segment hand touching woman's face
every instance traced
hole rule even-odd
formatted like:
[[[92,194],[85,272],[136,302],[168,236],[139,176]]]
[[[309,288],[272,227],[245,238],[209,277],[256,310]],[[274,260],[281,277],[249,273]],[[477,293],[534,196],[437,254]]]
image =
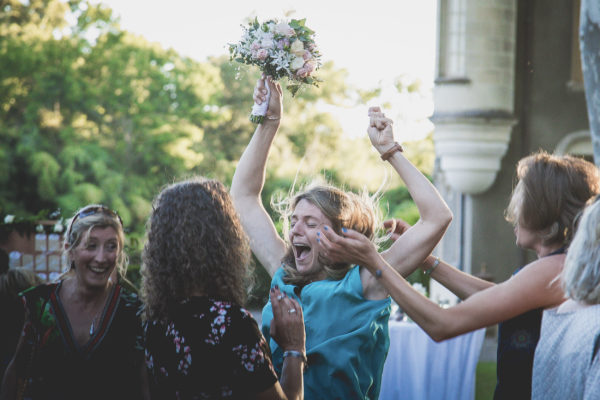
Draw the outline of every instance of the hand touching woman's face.
[[[307,273],[314,272],[321,266],[318,260],[319,250],[317,239],[317,232],[319,232],[324,224],[330,226],[333,224],[322,212],[319,208],[306,199],[302,199],[298,203],[295,208],[290,220],[290,224],[289,239],[291,244],[297,270],[302,273]]]

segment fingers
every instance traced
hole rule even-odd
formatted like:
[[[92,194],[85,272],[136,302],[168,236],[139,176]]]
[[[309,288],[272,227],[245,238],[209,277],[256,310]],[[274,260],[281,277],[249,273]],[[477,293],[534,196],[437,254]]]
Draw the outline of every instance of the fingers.
[[[292,305],[297,312],[297,316],[303,319],[303,312],[302,308],[298,302],[295,299],[288,297],[288,299],[292,304]]]
[[[371,127],[375,127],[379,130],[383,130],[389,126],[393,125],[393,120],[390,119],[383,116],[379,116],[377,117],[371,117],[370,121],[370,125]]]
[[[259,105],[266,101],[268,91],[266,87],[266,84],[272,85],[272,80],[270,76],[267,77],[263,74],[259,80],[258,78],[253,94],[253,99],[255,103]]]
[[[387,219],[389,220],[385,220],[383,223],[384,228],[388,230],[391,229],[395,229],[396,225],[396,219]]]
[[[272,309],[274,317],[275,318],[279,317],[282,313],[282,309],[281,305],[279,301],[283,298],[283,294],[276,285],[275,287],[271,288],[270,293],[270,297]]]
[[[302,311],[300,306],[298,302],[288,296],[287,296],[285,292],[281,292],[279,288],[276,286],[270,289],[270,294],[271,304],[274,316],[280,319],[284,319],[286,315],[293,314],[297,314],[302,315]]]
[[[368,109],[368,116],[370,117],[372,114],[377,113],[381,113],[381,108],[378,106],[373,106]]]

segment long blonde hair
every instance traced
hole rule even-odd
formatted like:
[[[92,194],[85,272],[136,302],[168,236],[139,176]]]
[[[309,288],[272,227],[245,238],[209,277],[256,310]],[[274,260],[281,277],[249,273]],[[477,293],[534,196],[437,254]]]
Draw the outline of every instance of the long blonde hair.
[[[63,255],[67,262],[65,263],[66,267],[63,277],[73,272],[72,256],[74,249],[81,243],[87,239],[92,229],[98,227],[102,228],[109,227],[113,228],[117,234],[119,249],[116,262],[116,268],[120,278],[124,279],[126,275],[128,263],[128,257],[124,250],[125,239],[125,235],[121,219],[117,213],[102,205],[96,204],[92,204],[81,208],[74,215],[69,222],[64,239],[65,246],[64,247]]]
[[[288,239],[289,219],[295,208],[301,200],[306,200],[318,208],[332,223],[332,229],[340,235],[342,228],[353,229],[363,234],[375,242],[376,233],[381,221],[380,212],[377,206],[378,195],[370,196],[365,189],[361,194],[342,190],[332,185],[319,183],[312,183],[296,194],[292,194],[286,199],[275,204],[275,208],[279,211],[283,224],[283,236]],[[321,269],[308,274],[302,274],[297,270],[291,244],[287,243],[287,250],[282,262],[282,266],[286,273],[284,279],[286,283],[302,286],[308,283],[321,273]],[[327,264],[326,260],[319,258],[320,265],[329,279],[337,280],[342,279],[353,266],[347,263]]]

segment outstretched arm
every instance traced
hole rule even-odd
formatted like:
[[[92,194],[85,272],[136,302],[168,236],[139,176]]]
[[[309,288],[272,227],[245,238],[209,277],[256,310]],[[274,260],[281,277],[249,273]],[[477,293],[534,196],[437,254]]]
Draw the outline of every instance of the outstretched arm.
[[[437,257],[437,264],[436,263],[436,257],[429,255],[423,261],[419,267],[424,271],[431,271],[430,276],[444,286],[461,299],[463,300],[475,293],[495,285],[494,283],[484,280],[463,272]],[[391,236],[392,240],[396,240],[412,227],[402,219],[384,220],[384,227],[391,231]]]
[[[254,100],[258,103],[266,101],[266,89],[265,84],[269,85],[270,96],[267,114],[262,123],[258,125],[248,145],[240,159],[232,180],[231,193],[234,204],[240,216],[241,222],[250,239],[251,248],[260,262],[267,270],[271,276],[275,273],[285,252],[285,242],[280,238],[272,221],[264,207],[260,196],[264,185],[267,159],[273,141],[279,127],[282,110],[282,93],[280,85],[269,78],[262,77],[257,83],[254,94]]]
[[[564,295],[557,278],[564,263],[564,255],[549,256],[535,261],[528,265],[518,274],[507,281],[476,293],[457,305],[446,309],[440,307],[417,291],[393,268],[385,260],[377,251],[372,243],[364,235],[352,230],[346,230],[341,237],[329,228],[322,231],[320,243],[326,256],[335,257],[342,253],[353,262],[365,267],[385,288],[402,309],[436,341],[444,340],[474,330],[493,325],[534,309],[554,307],[564,301]]]
[[[402,151],[396,151],[389,153],[395,145],[392,127],[392,121],[385,116],[378,107],[374,107],[369,110],[370,118],[369,137],[376,150],[383,155],[390,155],[387,159],[404,182],[419,211],[420,217],[419,221],[404,234],[397,239],[391,247],[382,253],[384,260],[394,267],[397,272],[404,276],[410,275],[420,264],[425,257],[430,254],[445,232],[452,219],[452,213],[435,188],[427,178],[403,156]],[[372,299],[387,294],[370,274],[362,276],[366,294]]]
[[[466,299],[472,295],[478,292],[489,288],[495,286],[495,283],[484,280],[462,271],[438,258],[438,264],[432,271],[430,276],[449,290],[462,300]],[[432,269],[437,258],[429,255],[420,266],[425,271]]]

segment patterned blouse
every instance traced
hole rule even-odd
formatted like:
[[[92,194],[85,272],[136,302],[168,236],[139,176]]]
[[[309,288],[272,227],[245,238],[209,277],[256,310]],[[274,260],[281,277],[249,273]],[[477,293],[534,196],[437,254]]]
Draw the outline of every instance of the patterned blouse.
[[[249,312],[234,303],[205,297],[193,297],[172,308],[170,318],[167,322],[149,321],[144,324],[146,347],[146,362],[150,375],[152,396],[161,399],[242,399],[263,391],[274,385],[277,379],[271,360],[270,350],[255,321]]]
[[[72,329],[59,295],[62,282],[41,285],[23,292],[23,300],[27,315],[23,331],[24,343],[16,358],[16,366],[19,376],[29,377],[26,389],[19,385],[19,391],[25,390],[25,398],[42,399],[138,399],[142,396],[140,377],[143,359],[142,327],[138,314],[140,303],[136,295],[126,291],[118,284],[114,286],[102,313],[99,325],[85,345],[79,345],[73,335]]]

